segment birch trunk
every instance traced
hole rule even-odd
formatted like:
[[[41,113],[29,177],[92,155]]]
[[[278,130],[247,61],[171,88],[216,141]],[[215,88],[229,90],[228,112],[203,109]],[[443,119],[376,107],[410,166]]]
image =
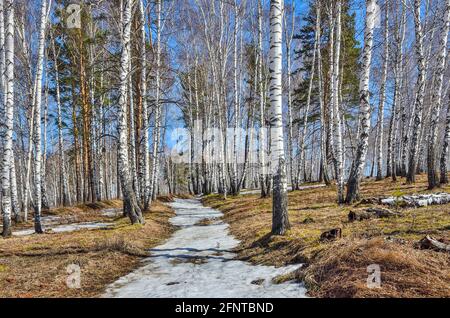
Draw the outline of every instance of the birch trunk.
[[[437,127],[440,116],[443,80],[447,53],[447,48],[448,34],[450,30],[450,0],[445,0],[445,9],[443,17],[443,27],[441,32],[441,36],[439,40],[439,49],[437,57],[437,62],[434,87],[432,98],[433,111],[431,114],[430,132],[428,143],[428,156],[427,160],[428,166],[428,188],[432,189],[439,186],[440,181],[437,174],[436,167],[436,162],[437,156],[436,152],[438,133]]]
[[[327,144],[327,161],[331,164],[333,164],[335,175],[336,176],[337,167],[335,158],[334,149],[334,137],[333,133],[334,125],[334,98],[333,94],[335,90],[334,89],[334,83],[333,79],[334,69],[334,37],[335,27],[334,18],[332,12],[332,4],[331,2],[327,8],[327,12],[329,23],[329,51],[328,55],[329,59],[329,67],[328,76],[330,84],[329,92],[331,92],[328,100],[327,115],[327,128],[326,132],[327,134],[326,138]]]
[[[384,131],[384,111],[386,92],[386,85],[388,68],[389,50],[389,8],[386,2],[385,7],[384,36],[384,51],[382,75],[380,90],[380,98],[378,110],[377,133],[376,163],[377,165],[377,175],[376,180],[382,180],[383,176],[382,170],[383,162],[382,163],[383,155]]]
[[[299,178],[299,169],[297,169],[297,174],[294,180],[293,167],[293,132],[292,99],[292,87],[291,80],[292,82],[291,57],[291,50],[295,29],[295,0],[292,3],[292,13],[291,28],[289,33],[288,31],[288,25],[286,19],[287,14],[284,14],[285,37],[286,49],[287,71],[288,109],[288,142],[287,147],[288,151],[289,173],[289,178],[292,186],[292,190],[298,189],[299,183],[298,176]],[[304,123],[306,124],[306,120]]]
[[[144,211],[148,209],[150,196],[150,176],[149,165],[150,161],[149,154],[149,126],[147,96],[147,67],[146,63],[147,59],[146,46],[146,24],[145,17],[143,0],[139,0],[139,6],[141,22],[141,26],[140,30],[141,34],[141,82],[142,108],[142,112],[143,122],[141,136],[142,134],[141,175],[141,183],[142,181],[141,189]]]
[[[42,163],[41,138],[41,119],[42,89],[45,43],[45,37],[47,22],[47,0],[43,0],[41,7],[41,17],[39,38],[38,57],[36,77],[35,103],[34,138],[34,147],[35,149],[34,160],[34,215],[35,233],[44,233],[41,225],[42,193],[41,183],[42,174],[41,167]]]
[[[121,58],[119,107],[118,118],[118,132],[119,136],[118,145],[118,165],[124,204],[124,214],[128,215],[132,224],[139,223],[143,224],[144,220],[133,187],[132,182],[133,182],[129,163],[128,146],[128,132],[127,109],[127,101],[126,101],[129,70],[130,39],[131,27],[131,4],[132,0],[124,0],[123,26],[123,30],[121,42],[122,46]]]
[[[440,180],[441,184],[448,184],[447,165],[449,151],[450,141],[450,92],[448,97],[447,104],[447,109],[446,120],[444,136],[443,148],[440,160]]]
[[[238,195],[237,167],[238,169],[237,163],[238,157],[237,151],[239,120],[239,101],[238,78],[238,40],[239,18],[238,4],[237,0],[234,0],[234,26],[233,41],[234,53],[233,58],[234,66],[233,64],[234,90],[234,118],[233,141],[233,153],[231,173],[230,180],[231,178],[231,189],[232,195]]]
[[[13,157],[11,161],[11,170],[10,175],[11,185],[10,183],[11,189],[11,194],[12,212],[15,222],[18,223],[22,222],[23,220],[20,214],[20,207],[18,194],[17,187],[16,166],[15,160],[13,154]],[[14,150],[13,149],[13,153],[14,155]]]
[[[418,77],[416,87],[417,96],[416,97],[414,116],[412,136],[409,151],[409,167],[407,177],[407,183],[414,183],[418,160],[419,150],[419,134],[422,127],[423,103],[425,92],[425,64],[423,44],[423,37],[424,39],[421,20],[421,0],[414,0],[414,13],[415,33],[416,39],[415,48],[418,67]]]
[[[320,112],[321,126],[321,143],[320,147],[321,153],[321,176],[319,176],[319,179],[323,177],[323,181],[328,185],[330,185],[330,180],[329,176],[327,152],[327,127],[325,109],[323,86],[323,77],[321,47],[321,36],[319,28],[318,40],[319,38],[318,49],[317,48],[318,87]],[[316,7],[316,16],[317,18],[321,17],[321,2],[317,0]]]
[[[153,160],[152,165],[152,173],[150,191],[150,195],[153,200],[156,194],[156,189],[158,180],[159,170],[159,150],[161,130],[160,126],[161,124],[161,116],[160,93],[160,68],[161,46],[160,40],[161,36],[161,0],[157,0],[156,6],[157,22],[156,20],[157,30],[156,34],[157,38],[156,49],[156,87],[155,110],[155,122],[153,134],[153,152],[152,156]]]
[[[133,91],[132,63],[131,60],[131,50],[130,53],[129,69],[128,86],[128,95],[129,107],[130,143],[129,141],[130,147],[130,163],[133,182],[133,190],[135,191],[137,198],[140,198],[139,184],[138,179],[137,173],[136,148],[136,140],[135,117],[135,105]]]
[[[259,138],[258,152],[259,162],[259,179],[261,190],[261,197],[267,197],[268,193],[266,185],[266,160],[265,156],[266,148],[265,143],[266,145],[265,116],[265,97],[263,81],[263,55],[262,32],[262,0],[258,0],[258,52],[259,56],[258,61],[258,71],[259,93],[260,104],[259,105],[259,124],[260,126],[258,138]]]
[[[5,79],[6,93],[4,115],[4,126],[3,151],[1,171],[1,184],[2,194],[1,199],[3,223],[3,237],[7,237],[11,236],[11,212],[12,208],[11,195],[11,188],[10,177],[13,160],[13,135],[14,113],[14,0],[6,0],[6,7],[7,11],[6,18],[6,25],[5,58]]]
[[[286,166],[284,150],[282,112],[282,26],[283,0],[271,0],[270,5],[270,59],[269,63],[270,79],[270,94],[271,118],[270,122],[271,126],[272,154],[273,174],[273,205],[272,209],[273,213],[272,230],[272,234],[277,235],[284,235],[290,227],[287,208],[287,187]]]
[[[46,172],[47,160],[47,137],[48,115],[48,81],[46,81],[44,92],[44,115],[43,119],[44,123],[43,132],[43,149],[42,153],[41,176],[41,205],[44,210],[49,210],[50,208],[48,199],[47,188],[47,182],[46,178],[47,174]],[[47,54],[44,59],[45,61],[47,58]],[[47,70],[46,68],[46,73],[48,73]]]
[[[363,175],[368,147],[368,143],[370,130],[370,113],[369,90],[370,71],[372,54],[373,37],[376,9],[377,4],[375,0],[366,0],[366,21],[363,52],[361,80],[360,87],[360,133],[358,146],[355,159],[353,163],[348,183],[346,202],[351,203],[359,199],[360,195],[359,191],[361,179]]]
[[[6,95],[6,81],[5,76],[6,60],[5,29],[5,19],[4,21],[5,16],[4,1],[0,0],[0,78],[1,76],[0,85],[0,89],[2,93],[2,98],[0,101],[0,115],[4,110]]]
[[[335,150],[335,155],[334,155],[336,170],[336,177],[338,196],[338,202],[343,204],[344,200],[344,158],[342,132],[342,121],[339,100],[339,82],[340,78],[339,76],[341,32],[341,9],[342,5],[341,0],[336,1],[336,31],[333,73],[333,80],[332,93],[334,113]]]

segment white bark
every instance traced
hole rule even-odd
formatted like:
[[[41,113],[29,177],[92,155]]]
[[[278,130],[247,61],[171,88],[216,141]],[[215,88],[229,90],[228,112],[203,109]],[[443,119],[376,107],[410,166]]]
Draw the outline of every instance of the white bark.
[[[10,177],[13,160],[13,134],[14,112],[14,0],[7,0],[6,3],[7,14],[6,19],[7,30],[5,46],[5,68],[6,100],[4,112],[4,123],[5,129],[3,143],[3,151],[1,171],[1,183],[2,195],[1,199],[3,222],[3,237],[7,237],[11,235],[11,212],[12,208],[11,197],[11,186]]]
[[[135,115],[135,104],[133,92],[132,71],[132,62],[130,57],[129,61],[129,66],[128,89],[129,111],[130,138],[130,143],[129,141],[130,149],[130,159],[131,170],[133,182],[133,188],[135,192],[137,197],[140,198],[139,184],[138,180],[137,171],[136,143]],[[131,50],[130,52],[130,56],[131,58]]]
[[[261,190],[261,196],[265,198],[268,194],[268,191],[266,187],[266,160],[265,156],[266,148],[266,137],[267,139],[265,128],[265,97],[263,81],[263,55],[262,32],[262,0],[258,0],[258,68],[259,96],[259,124],[260,126],[258,138],[259,140],[258,150],[259,170],[259,179]]]
[[[237,195],[238,190],[237,179],[238,168],[237,163],[238,159],[237,148],[238,138],[239,116],[239,105],[238,74],[238,33],[240,21],[239,15],[238,4],[237,0],[234,0],[234,24],[233,43],[234,51],[233,60],[234,64],[233,66],[234,88],[234,121],[233,144],[233,154],[231,174],[231,187],[233,195]]]
[[[119,100],[118,123],[118,132],[119,136],[118,145],[118,166],[124,202],[124,214],[128,215],[132,223],[144,223],[141,211],[138,205],[136,195],[133,189],[132,182],[133,182],[130,168],[128,150],[128,131],[127,108],[127,100],[126,102],[129,71],[131,20],[131,5],[132,0],[125,0],[124,3],[123,22],[122,23],[123,29],[121,41],[122,46],[121,50],[120,71],[120,93]]]
[[[36,233],[43,233],[41,222],[42,195],[41,188],[42,171],[41,170],[42,159],[41,142],[41,115],[42,93],[42,86],[44,62],[45,40],[47,21],[47,0],[43,0],[41,7],[41,14],[38,50],[38,56],[36,76],[35,104],[34,109],[35,113],[34,128],[34,146],[35,150],[34,165],[34,220]]]
[[[293,166],[293,127],[292,104],[292,76],[291,55],[291,51],[292,45],[295,29],[295,1],[296,0],[292,1],[291,16],[291,23],[290,32],[288,32],[288,24],[286,20],[287,16],[288,15],[284,14],[284,24],[286,52],[287,68],[287,82],[288,112],[287,116],[288,126],[288,141],[287,148],[288,152],[289,172],[290,181],[292,185],[292,189],[294,189],[294,184],[298,189],[299,182],[300,168],[300,164],[297,170],[297,174],[294,181]],[[307,112],[306,110],[305,116],[307,116]],[[306,126],[306,120],[305,122],[305,128]]]
[[[336,19],[335,24],[336,32],[335,39],[333,75],[332,79],[333,83],[332,88],[333,107],[334,118],[335,150],[334,156],[336,163],[336,177],[338,196],[338,202],[342,203],[344,199],[344,157],[343,145],[342,126],[342,120],[339,99],[340,75],[339,77],[340,69],[340,64],[341,30],[341,15],[342,5],[341,0],[337,0],[336,3]]]
[[[152,173],[150,191],[150,195],[152,199],[156,196],[157,185],[159,173],[159,150],[160,146],[161,126],[161,116],[160,93],[160,84],[161,80],[160,77],[161,55],[161,0],[156,0],[156,13],[157,17],[156,24],[157,28],[156,35],[157,39],[156,48],[156,87],[155,110],[154,129],[153,134]]]
[[[439,50],[437,56],[437,62],[434,87],[432,98],[433,111],[431,115],[430,131],[428,145],[428,180],[429,188],[431,189],[439,185],[439,182],[435,165],[437,156],[436,151],[438,132],[437,127],[440,116],[443,82],[447,52],[447,48],[448,34],[450,30],[450,0],[445,0],[445,8],[443,16],[443,25],[440,36],[439,43]]]
[[[144,212],[148,208],[150,193],[150,175],[149,164],[150,160],[149,155],[149,121],[148,116],[149,116],[147,100],[147,67],[146,63],[147,59],[146,46],[146,24],[143,0],[139,0],[139,7],[141,22],[141,53],[141,84],[142,106],[142,115],[143,119],[142,126],[142,135],[141,171],[141,190]]]
[[[0,0],[0,74],[1,78],[0,85],[0,90],[2,93],[2,97],[0,101],[0,114],[2,114],[3,109],[5,101],[6,90],[5,87],[6,83],[5,77],[6,59],[5,38],[5,25],[4,16],[5,18],[4,0]]]
[[[388,68],[389,52],[389,8],[386,2],[385,7],[384,36],[384,44],[383,61],[382,76],[380,88],[380,97],[378,110],[377,131],[376,157],[377,165],[377,180],[382,180],[382,167],[384,135],[384,112],[386,92],[386,85]]]
[[[362,70],[360,86],[360,133],[358,146],[355,159],[353,163],[348,183],[346,202],[349,203],[359,199],[359,191],[360,183],[365,165],[367,152],[370,129],[370,111],[369,90],[369,86],[372,52],[374,27],[377,4],[375,0],[366,0],[366,19],[362,65]]]
[[[270,121],[271,127],[271,138],[273,174],[273,212],[272,233],[276,235],[283,235],[290,228],[287,209],[287,189],[286,166],[284,150],[282,110],[282,28],[283,0],[271,0],[270,5],[270,47],[269,60],[270,82],[269,96],[271,109],[271,117]]]
[[[412,132],[412,136],[409,151],[409,168],[407,176],[407,182],[411,183],[415,183],[415,177],[418,160],[419,150],[419,134],[422,127],[423,104],[425,92],[425,76],[426,68],[424,54],[423,41],[424,37],[422,28],[421,17],[421,0],[414,0],[414,13],[415,33],[416,39],[415,48],[419,74],[417,79],[416,88],[417,95],[415,105],[415,110],[413,114],[414,121],[413,122],[414,128]]]

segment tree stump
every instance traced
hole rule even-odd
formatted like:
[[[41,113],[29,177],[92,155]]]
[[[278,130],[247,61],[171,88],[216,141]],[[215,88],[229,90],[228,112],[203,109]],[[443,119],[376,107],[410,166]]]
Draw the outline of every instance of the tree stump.
[[[372,214],[369,213],[364,211],[350,211],[348,215],[348,218],[349,222],[360,221],[368,219],[371,219],[372,215]]]
[[[332,229],[321,234],[320,239],[320,241],[328,241],[335,240],[342,237],[342,229],[340,228],[334,228],[336,229]]]

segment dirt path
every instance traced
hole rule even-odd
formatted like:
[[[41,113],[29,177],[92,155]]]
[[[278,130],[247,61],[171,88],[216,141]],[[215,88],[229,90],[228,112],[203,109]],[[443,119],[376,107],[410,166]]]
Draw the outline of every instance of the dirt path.
[[[171,204],[177,215],[170,220],[173,224],[181,227],[166,243],[151,250],[152,256],[144,260],[143,266],[137,270],[121,278],[108,287],[103,297],[189,297],[194,298],[199,297],[224,298],[241,297],[305,297],[305,289],[299,283],[289,282],[277,285],[270,282],[273,277],[295,270],[299,265],[277,268],[269,266],[256,266],[242,261],[234,260],[236,254],[229,251],[237,245],[238,241],[228,234],[228,225],[217,219],[223,215],[219,211],[205,207],[197,199],[177,200]],[[206,219],[212,222],[204,222],[202,226],[198,222]]]

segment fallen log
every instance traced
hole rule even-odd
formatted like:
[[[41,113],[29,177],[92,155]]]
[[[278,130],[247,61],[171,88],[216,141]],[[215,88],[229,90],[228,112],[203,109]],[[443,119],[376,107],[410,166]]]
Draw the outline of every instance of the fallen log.
[[[397,216],[401,216],[401,214],[387,209],[379,208],[368,208],[368,209],[357,211],[350,211],[348,215],[348,218],[349,222],[360,221],[370,219],[373,217],[382,218],[392,217]]]
[[[379,203],[386,205],[397,206],[422,207],[432,205],[437,205],[446,204],[450,203],[450,193],[433,193],[431,194],[406,195],[399,197],[390,197],[381,199]]]
[[[321,234],[320,239],[320,241],[326,241],[335,240],[342,237],[342,229],[340,228],[334,228],[336,229],[332,229]]]
[[[448,244],[444,243],[442,239],[438,240],[428,235],[419,241],[417,245],[419,249],[431,249],[439,251],[450,252],[450,244]]]
[[[375,214],[378,218],[394,217],[401,216],[401,213],[395,212],[392,211],[387,209],[381,208],[370,208],[366,209],[367,212]]]
[[[368,197],[370,198],[365,198],[360,201],[356,206],[358,206],[366,204],[380,204],[381,200],[380,198],[372,197]]]

